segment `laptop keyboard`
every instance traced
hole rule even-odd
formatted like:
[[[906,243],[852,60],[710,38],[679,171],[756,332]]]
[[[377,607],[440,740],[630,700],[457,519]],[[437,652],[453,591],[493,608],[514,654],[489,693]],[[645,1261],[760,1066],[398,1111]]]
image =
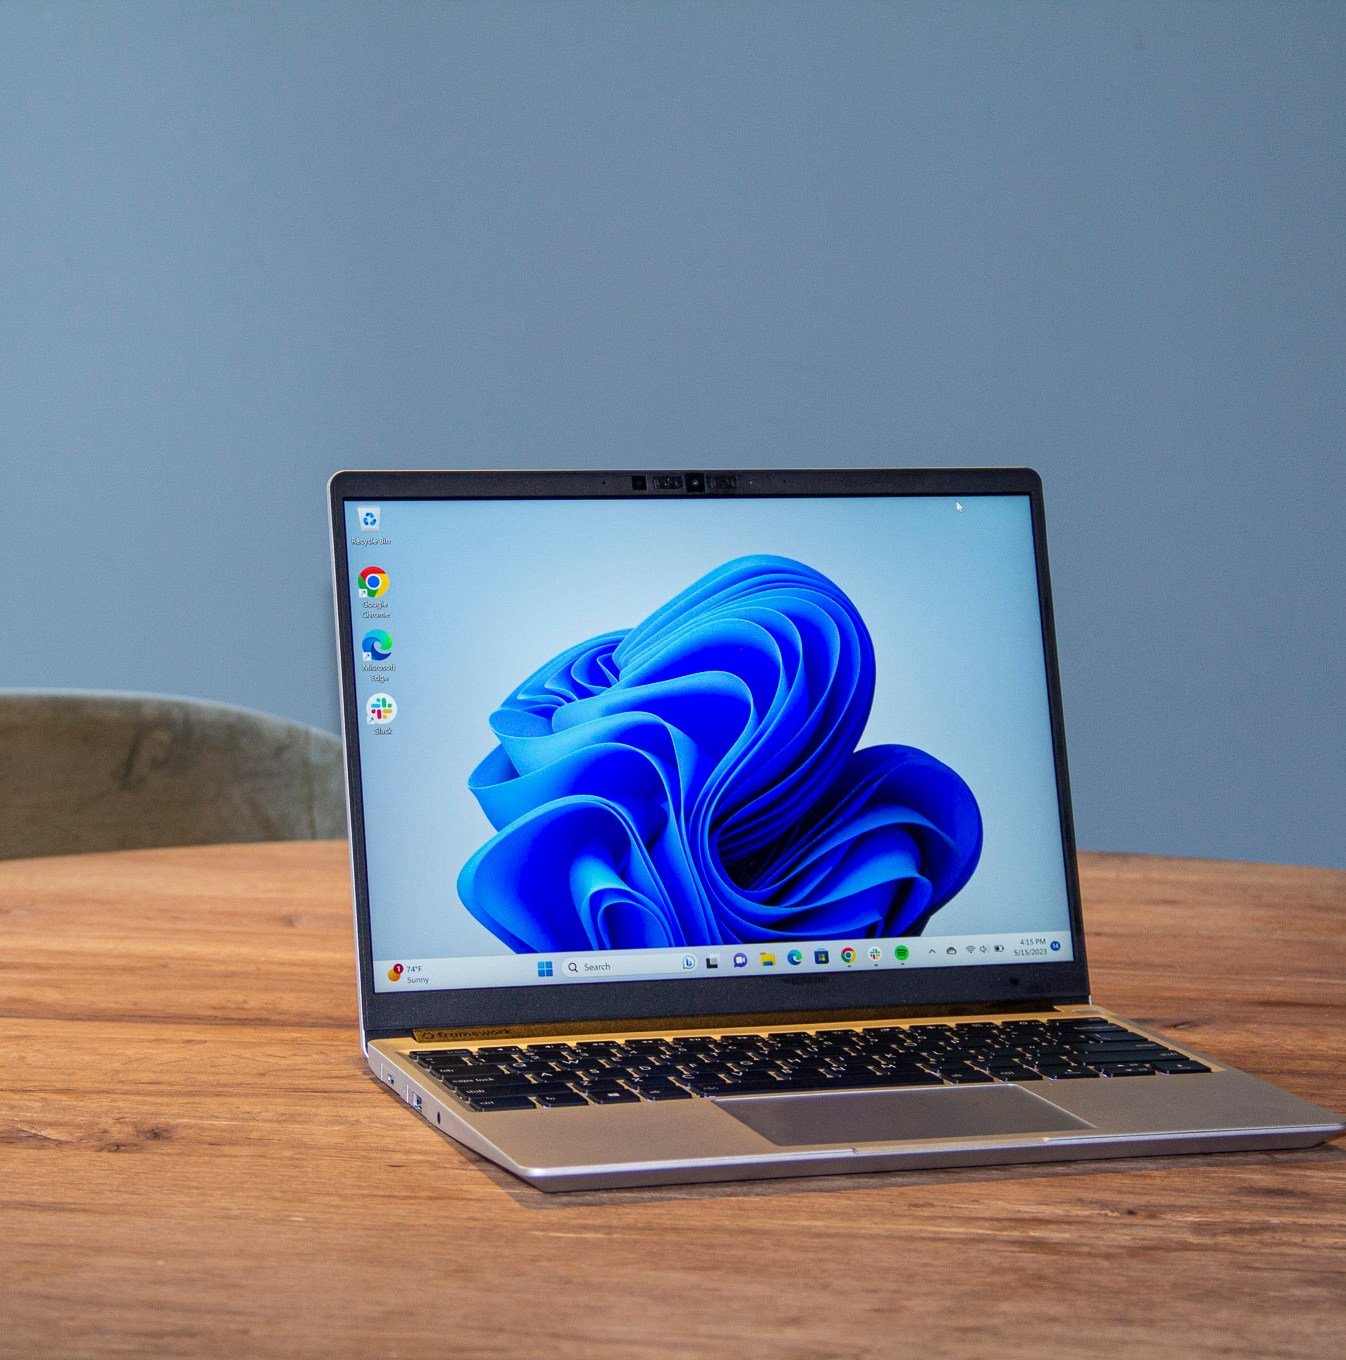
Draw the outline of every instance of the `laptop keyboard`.
[[[1007,1082],[1023,1083],[1205,1073],[1210,1067],[1099,1016],[774,1033],[587,1041],[464,1049],[417,1050],[412,1058],[474,1111],[500,1111],[731,1096]]]

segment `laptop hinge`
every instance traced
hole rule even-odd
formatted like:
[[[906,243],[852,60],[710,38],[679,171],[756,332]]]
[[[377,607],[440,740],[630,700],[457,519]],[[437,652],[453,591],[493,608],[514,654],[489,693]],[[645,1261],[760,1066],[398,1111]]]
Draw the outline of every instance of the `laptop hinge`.
[[[470,1042],[501,1039],[528,1038],[557,1034],[665,1033],[676,1030],[714,1030],[722,1028],[843,1023],[849,1021],[911,1019],[935,1014],[946,1015],[1004,1014],[1019,1011],[1040,1013],[1062,1008],[1065,1003],[1052,1003],[1041,999],[1016,1003],[876,1008],[844,1011],[832,1010],[667,1017],[613,1018],[557,1021],[506,1026],[416,1028],[410,1032],[417,1043],[440,1043],[458,1040]]]

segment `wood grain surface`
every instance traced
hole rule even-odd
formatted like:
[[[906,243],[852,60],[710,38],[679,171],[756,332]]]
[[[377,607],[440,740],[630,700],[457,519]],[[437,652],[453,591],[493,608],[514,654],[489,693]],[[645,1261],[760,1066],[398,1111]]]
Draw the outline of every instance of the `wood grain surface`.
[[[545,1196],[443,1139],[372,1082],[358,1053],[347,867],[340,843],[291,843],[134,852],[0,863],[0,1071],[0,1354],[7,1356],[710,1356],[755,1357],[1334,1356],[1346,1350],[1346,1154],[1338,1144],[1306,1151],[848,1177]],[[1332,1108],[1346,1109],[1346,872],[1090,854],[1082,865],[1093,986],[1097,1000]]]

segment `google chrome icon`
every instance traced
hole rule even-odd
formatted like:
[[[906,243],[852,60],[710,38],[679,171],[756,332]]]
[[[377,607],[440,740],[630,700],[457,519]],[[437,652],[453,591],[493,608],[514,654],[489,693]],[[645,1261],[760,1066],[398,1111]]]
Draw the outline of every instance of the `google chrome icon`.
[[[373,599],[378,598],[385,594],[388,588],[389,580],[388,574],[383,568],[376,566],[368,566],[361,570],[359,577],[359,587],[358,594],[361,599]]]
[[[375,629],[366,633],[361,642],[361,649],[366,661],[377,662],[385,661],[390,657],[393,646],[393,642],[390,634],[383,630]]]

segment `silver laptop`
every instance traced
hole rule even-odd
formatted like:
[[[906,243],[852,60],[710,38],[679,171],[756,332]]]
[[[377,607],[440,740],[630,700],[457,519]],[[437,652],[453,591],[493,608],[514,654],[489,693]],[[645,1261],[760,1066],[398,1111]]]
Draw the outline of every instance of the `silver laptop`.
[[[374,1076],[429,1125],[544,1190],[1310,1145],[1342,1132],[1341,1118],[1093,1004],[1086,966],[1038,477],[1031,470],[680,471],[572,473],[339,472],[330,485],[363,1047]]]

